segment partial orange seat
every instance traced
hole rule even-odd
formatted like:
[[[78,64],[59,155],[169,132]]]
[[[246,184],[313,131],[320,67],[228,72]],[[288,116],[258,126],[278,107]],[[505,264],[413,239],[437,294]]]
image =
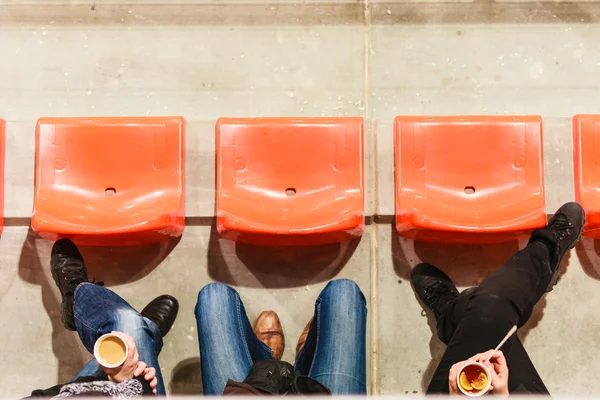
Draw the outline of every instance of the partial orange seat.
[[[216,200],[218,232],[226,239],[261,245],[315,245],[349,240],[360,236],[364,228],[363,155],[363,118],[223,118],[218,120],[216,127],[217,169],[217,187]]]
[[[584,235],[596,239],[600,238],[600,115],[576,115],[573,119],[574,174],[575,180],[574,188],[575,192],[575,200],[584,207],[586,214],[586,223],[584,229]]]
[[[70,238],[82,245],[122,245],[143,244],[163,240],[182,235],[185,223],[184,196],[184,119],[180,117],[141,117],[95,118],[42,118],[38,120],[36,132],[35,187],[32,228],[43,237],[52,240],[64,237]]]
[[[5,121],[2,119],[0,119],[0,235],[2,234],[4,225],[4,181],[5,147]]]
[[[546,224],[545,201],[543,178],[542,121],[540,116],[439,116],[433,117],[411,116],[400,116],[395,119],[395,186],[396,228],[400,235],[416,240],[453,243],[490,243],[514,240],[525,237],[534,229],[542,227]]]

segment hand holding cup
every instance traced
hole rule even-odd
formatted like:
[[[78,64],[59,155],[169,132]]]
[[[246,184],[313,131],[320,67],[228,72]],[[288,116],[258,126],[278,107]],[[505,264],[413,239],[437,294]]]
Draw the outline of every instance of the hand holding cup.
[[[490,350],[486,352],[477,354],[467,360],[457,363],[450,368],[449,379],[450,394],[462,394],[472,397],[477,397],[493,391],[494,395],[508,395],[508,369],[505,357],[501,351]],[[491,360],[487,360],[491,355]]]
[[[122,332],[113,331],[100,337],[96,342],[94,349],[94,355],[99,365],[113,382],[119,383],[134,377],[134,373],[138,365],[139,357],[134,339],[130,336]]]

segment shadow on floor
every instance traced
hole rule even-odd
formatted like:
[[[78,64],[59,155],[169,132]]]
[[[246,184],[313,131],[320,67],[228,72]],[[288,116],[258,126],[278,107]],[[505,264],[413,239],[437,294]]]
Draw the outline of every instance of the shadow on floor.
[[[19,277],[25,281],[41,287],[42,302],[52,325],[52,349],[58,363],[58,370],[57,383],[63,383],[71,380],[76,373],[90,360],[91,356],[80,342],[77,334],[69,331],[63,326],[61,315],[61,297],[50,273],[50,256],[53,242],[40,238],[30,227],[27,236],[23,244],[19,261]],[[104,280],[105,286],[131,282],[142,278],[152,271],[170,252],[178,244],[178,240],[141,246],[109,247],[80,247],[81,252],[85,259],[90,280]]]
[[[90,279],[94,279],[102,281],[108,286],[134,282],[143,278],[151,272],[167,257],[180,241],[181,237],[165,241],[135,246],[114,246],[110,247],[88,246],[81,246],[80,250],[83,256],[87,266]]]
[[[80,343],[77,335],[67,330],[62,324],[60,308],[61,302],[60,295],[50,274],[49,261],[52,243],[38,237],[30,228],[22,248],[19,263],[19,277],[29,283],[40,286],[43,305],[52,325],[52,350],[58,362],[57,384],[70,381],[73,377],[89,360],[90,356]],[[38,388],[28,388],[29,391]]]
[[[587,237],[583,237],[576,247],[576,252],[583,270],[588,276],[596,280],[600,280],[600,241]]]
[[[395,226],[391,225],[391,238],[393,263],[396,274],[404,280],[410,280],[410,273],[413,267],[421,262],[428,262],[443,270],[459,286],[477,286],[493,271],[500,267],[519,250],[519,241],[505,243],[481,245],[443,244],[437,243],[417,242],[400,237],[397,233]],[[422,391],[426,391],[433,376],[446,347],[438,338],[434,314],[419,300],[415,292],[415,298],[423,308],[423,315],[427,317],[427,322],[432,334],[429,346],[432,358],[422,376]],[[517,333],[523,343],[530,331],[538,325],[544,315],[544,310],[547,301],[545,294],[536,305],[529,320]],[[561,262],[561,277],[567,271],[571,255],[569,251]],[[600,258],[600,251],[595,255]]]
[[[177,364],[173,370],[171,381],[168,387],[168,392],[172,395],[197,395],[203,393],[202,384],[202,379],[200,358],[198,357],[188,359],[184,360]]]
[[[208,267],[210,277],[216,281],[236,286],[275,288],[287,288],[304,286],[331,280],[338,274],[353,254],[361,239],[359,238],[351,241],[317,246],[260,246],[226,240],[220,237],[213,222],[211,230],[208,253]]]
[[[421,262],[427,262],[441,269],[459,286],[476,286],[494,270],[499,267],[519,249],[518,241],[484,245],[468,244],[450,244],[415,241],[398,236],[396,229],[392,224],[391,229],[392,253],[393,263],[396,274],[402,279],[410,279],[410,272],[414,266]]]

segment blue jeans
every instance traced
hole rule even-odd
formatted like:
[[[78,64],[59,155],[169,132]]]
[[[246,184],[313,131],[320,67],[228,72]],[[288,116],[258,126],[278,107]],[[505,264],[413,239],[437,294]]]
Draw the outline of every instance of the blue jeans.
[[[134,337],[139,356],[139,360],[156,369],[156,375],[158,382],[156,389],[158,395],[166,395],[165,388],[158,360],[158,355],[163,346],[162,336],[158,327],[155,323],[144,317],[124,300],[109,289],[88,283],[81,283],[75,290],[74,312],[76,329],[82,342],[88,351],[93,354],[94,344],[99,337],[112,331],[119,331]],[[94,376],[101,377],[106,376],[94,358],[76,375],[75,379],[82,376]]]
[[[343,279],[331,281],[320,294],[315,303],[314,318],[304,347],[297,356],[294,368],[297,372],[314,378],[329,388],[333,394],[366,394],[366,302],[363,294],[353,281]],[[249,321],[239,294],[229,286],[219,283],[214,283],[206,286],[200,291],[195,311],[197,321],[201,358],[203,389],[205,395],[219,395],[223,393],[227,380],[244,381],[254,362],[273,358],[270,348],[257,338]]]

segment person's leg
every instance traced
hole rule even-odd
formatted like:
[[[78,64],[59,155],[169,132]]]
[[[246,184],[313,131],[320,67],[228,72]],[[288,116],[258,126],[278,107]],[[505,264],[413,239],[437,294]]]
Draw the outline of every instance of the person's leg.
[[[156,369],[156,376],[158,381],[157,394],[166,394],[165,388],[158,360],[158,356],[163,344],[161,333],[157,325],[152,321],[144,317],[119,296],[108,289],[88,283],[81,283],[75,291],[74,307],[75,325],[76,329],[84,346],[92,353],[95,342],[101,336],[112,331],[118,331],[126,333],[134,338],[139,355],[139,360]],[[75,378],[82,376],[104,376],[103,372],[94,359],[79,372]]]
[[[99,366],[95,358],[92,358],[75,376],[72,380],[73,381],[81,377],[96,377],[103,380],[107,379],[107,377],[103,370]]]
[[[513,325],[521,326],[526,323],[535,304],[544,292],[551,276],[549,249],[540,242],[532,242],[524,249],[518,252],[499,269],[488,276],[479,287],[468,290],[459,296],[441,315],[438,321],[438,332],[440,339],[448,345],[428,389],[428,393],[448,393],[448,374],[451,366],[457,362],[467,359],[473,355],[494,348]],[[516,338],[512,338],[501,348],[507,356],[510,352]]]
[[[273,358],[271,349],[257,338],[249,321],[243,304],[237,291],[226,285],[219,283],[213,283],[202,288],[199,294],[195,312],[197,322],[201,361],[203,389],[204,395],[221,395],[228,380],[244,381],[254,362]]]
[[[516,335],[508,341],[506,346],[501,349],[506,352],[505,356],[509,370],[509,380],[508,384],[509,392],[519,391],[524,390],[529,393],[536,394],[549,394],[548,390],[519,339]],[[448,373],[450,372],[441,366],[441,362],[436,371],[428,389],[428,393],[448,393]],[[462,361],[465,358],[458,360],[450,360],[448,364],[452,365],[456,362]],[[469,357],[476,353],[476,352],[467,356]]]
[[[479,287],[471,288],[464,291],[458,297],[440,316],[438,320],[438,333],[442,341],[448,343],[454,334],[454,330],[463,319],[471,301],[480,296],[498,296],[513,305],[515,313],[511,317],[512,322],[520,327],[527,322],[535,305],[544,293],[552,273],[550,266],[550,251],[544,244],[534,241],[529,244],[523,249],[519,251],[497,270],[493,272],[483,281]]]
[[[534,231],[526,248],[518,252],[499,269],[486,278],[479,287],[470,289],[457,296],[453,283],[441,271],[437,273],[426,267],[421,269],[422,274],[414,274],[413,281],[420,297],[434,308],[438,322],[438,335],[448,346],[429,386],[428,393],[448,393],[448,373],[452,365],[476,354],[494,348],[513,325],[522,326],[527,322],[536,303],[546,291],[550,291],[559,278],[561,259],[570,248],[574,247],[582,232],[586,214],[580,205],[572,202],[564,205],[558,210],[545,228]],[[518,338],[513,337],[501,348],[506,355],[509,369],[513,369],[509,386],[520,386],[545,393],[545,388]]]
[[[544,394],[549,395],[549,392],[532,362],[518,337],[515,336],[509,353],[506,355],[507,363],[509,370],[509,380],[508,384],[509,392],[521,391],[524,389],[526,393],[539,394]]]
[[[295,370],[301,374],[310,376],[329,388],[333,394],[341,395],[346,394],[366,394],[366,331],[367,315],[366,300],[359,288],[352,280],[342,279],[330,282],[320,294],[315,303],[315,313],[304,346],[297,355]]]
[[[488,276],[479,287],[470,289],[462,293],[440,316],[437,327],[439,338],[448,345],[428,389],[428,393],[448,393],[448,373],[451,366],[476,354],[494,348],[513,325],[521,326],[527,322],[536,303],[543,294],[552,275],[550,264],[550,251],[543,243],[533,241],[507,261],[502,267]],[[516,360],[511,360],[508,356],[517,338],[512,338],[501,348],[507,356],[509,367],[524,358],[529,359],[525,352],[517,352]]]

